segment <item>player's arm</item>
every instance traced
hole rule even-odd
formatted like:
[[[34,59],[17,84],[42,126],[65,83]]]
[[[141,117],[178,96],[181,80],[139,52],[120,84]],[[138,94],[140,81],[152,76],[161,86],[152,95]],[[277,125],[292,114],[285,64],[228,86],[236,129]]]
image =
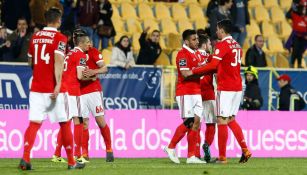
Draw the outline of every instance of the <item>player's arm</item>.
[[[54,59],[55,57],[54,68],[54,73],[56,81],[56,86],[55,86],[53,94],[51,96],[52,99],[55,99],[60,91],[61,84],[63,71],[64,67],[64,54],[62,54],[55,52],[55,56]]]
[[[54,91],[50,98],[55,99],[60,91],[61,86],[62,76],[64,68],[64,62],[66,50],[67,40],[67,38],[63,36],[60,36],[59,41],[57,45],[57,47],[54,51],[54,73],[56,81],[56,85],[54,89]]]
[[[32,59],[34,50],[32,42],[32,37],[29,45],[28,54],[27,52],[28,60],[28,65],[31,66],[32,70],[33,68],[33,59]]]
[[[91,80],[92,78],[84,76],[83,74],[83,70],[84,71],[87,69],[83,66],[77,66],[77,76],[78,80]]]
[[[192,75],[202,75],[211,73],[215,72],[220,61],[221,60],[215,59],[212,60],[212,61],[205,65],[200,67],[198,67],[192,70]]]

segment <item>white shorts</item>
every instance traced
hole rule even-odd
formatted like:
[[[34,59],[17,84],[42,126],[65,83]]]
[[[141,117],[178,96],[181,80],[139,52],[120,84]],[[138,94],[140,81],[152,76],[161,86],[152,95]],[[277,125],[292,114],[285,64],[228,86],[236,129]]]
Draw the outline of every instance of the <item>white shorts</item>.
[[[52,93],[46,93],[30,92],[29,99],[30,110],[29,111],[29,120],[33,121],[34,120],[38,121],[42,121],[46,119],[47,117],[48,116],[51,123],[58,122],[64,122],[70,120],[71,118],[69,115],[68,93],[59,93],[55,101],[50,98],[51,94]]]
[[[176,96],[176,100],[179,107],[181,117],[184,118],[192,118],[196,115],[201,118],[203,109],[202,103],[202,99],[201,95],[185,95],[183,96]]]
[[[91,112],[94,117],[101,116],[105,115],[104,114],[103,99],[103,92],[98,92],[98,91],[96,92],[89,93],[87,94],[81,95],[81,102],[82,100],[81,107],[81,114],[83,118],[88,118]]]
[[[202,116],[202,120],[206,123],[217,123],[216,110],[216,101],[214,100],[207,100],[202,102],[204,110],[203,111]]]
[[[69,111],[69,116],[72,117],[81,117],[81,100],[80,96],[72,96],[68,95]]]
[[[216,100],[217,106],[217,116],[228,117],[237,115],[239,109],[242,96],[242,91],[217,91],[217,96]]]

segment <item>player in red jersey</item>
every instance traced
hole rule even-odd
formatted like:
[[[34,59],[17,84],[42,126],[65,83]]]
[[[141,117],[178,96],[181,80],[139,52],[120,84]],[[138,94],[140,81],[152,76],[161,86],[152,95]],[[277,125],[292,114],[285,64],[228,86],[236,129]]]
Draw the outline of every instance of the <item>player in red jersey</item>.
[[[88,51],[90,44],[90,40],[86,33],[80,29],[76,29],[73,33],[73,41],[75,46],[67,55],[65,59],[64,66],[64,71],[62,80],[64,85],[63,88],[67,90],[69,94],[68,99],[70,103],[69,110],[70,116],[73,116],[74,126],[75,157],[78,162],[85,163],[82,158],[81,155],[82,140],[83,126],[82,120],[80,120],[81,114],[81,99],[80,80],[91,80],[91,78],[87,78],[83,76],[82,72],[87,68],[86,63],[87,57],[85,53]],[[62,136],[60,131],[57,140],[57,146],[54,155],[52,159],[53,162],[66,162],[61,156],[61,149],[62,145],[61,138]]]
[[[67,96],[65,90],[61,90],[62,83],[61,83],[67,38],[64,35],[57,31],[61,24],[61,18],[62,14],[60,10],[55,8],[50,8],[45,14],[47,25],[43,30],[34,34],[31,40],[28,52],[29,60],[33,67],[33,78],[29,96],[30,110],[29,117],[30,123],[24,135],[24,150],[23,157],[20,162],[19,167],[23,170],[31,170],[32,166],[30,162],[30,153],[36,138],[37,132],[46,118],[47,114],[51,122],[59,122],[63,138],[63,142],[68,158],[68,169],[84,168],[85,164],[75,163],[73,156],[73,139],[69,120]]]
[[[215,133],[215,126],[217,122],[216,111],[215,92],[214,81],[215,83],[215,78],[214,74],[209,74],[202,76],[200,81],[203,109],[204,107],[202,118],[205,123],[206,123],[205,140],[204,144],[202,146],[204,153],[204,160],[209,163],[211,159],[210,148],[209,148],[213,141]],[[198,50],[201,54],[205,61],[204,64],[205,64],[209,63],[212,59],[212,55],[209,54],[212,49],[211,43],[209,37],[204,35],[199,35],[199,48]]]
[[[242,50],[240,45],[234,40],[232,38],[230,34],[231,32],[232,25],[230,20],[223,20],[217,23],[217,37],[222,40],[217,44],[214,52],[212,61],[208,64],[192,70],[193,71],[185,71],[181,73],[186,77],[197,75],[201,75],[217,71],[217,99],[216,97],[217,105],[218,131],[219,159],[218,157],[217,163],[227,163],[226,156],[226,148],[228,136],[228,130],[227,126],[231,129],[235,136],[238,142],[242,149],[242,155],[239,163],[246,163],[251,156],[251,154],[247,147],[242,130],[238,123],[236,122],[235,117],[238,112],[242,95],[242,82],[240,73],[240,69]]]
[[[92,81],[83,81],[81,84],[82,113],[84,124],[82,156],[88,159],[88,147],[89,137],[88,128],[89,118],[90,112],[94,116],[103,138],[106,146],[106,162],[114,162],[114,157],[111,142],[111,136],[109,127],[106,122],[104,116],[103,97],[103,93],[101,84],[98,78]],[[87,53],[87,58],[88,58],[86,63],[89,68],[83,72],[84,76],[88,77],[97,76],[101,74],[107,73],[108,69],[104,63],[103,58],[100,52],[94,47],[90,47]]]
[[[195,30],[189,30],[184,31],[182,35],[184,42],[183,48],[178,52],[176,60],[176,64],[178,72],[178,80],[176,90],[176,99],[180,110],[180,114],[183,120],[183,123],[177,127],[176,131],[168,147],[165,147],[164,150],[167,154],[170,159],[175,163],[181,163],[175,153],[175,149],[176,145],[184,136],[186,132],[188,132],[187,136],[188,140],[188,154],[187,163],[207,163],[203,161],[196,157],[196,153],[197,141],[199,132],[200,124],[200,117],[202,114],[202,103],[201,99],[200,78],[184,78],[181,73],[184,70],[191,70],[197,67],[201,64],[201,57],[198,56],[196,52],[198,45],[198,38]]]

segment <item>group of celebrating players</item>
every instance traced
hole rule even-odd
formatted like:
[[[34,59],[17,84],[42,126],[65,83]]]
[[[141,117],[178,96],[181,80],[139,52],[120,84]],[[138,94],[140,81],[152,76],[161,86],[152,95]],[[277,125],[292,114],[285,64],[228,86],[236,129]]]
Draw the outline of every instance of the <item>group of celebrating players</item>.
[[[30,155],[36,136],[37,132],[48,115],[51,122],[59,122],[60,128],[57,139],[57,146],[52,161],[57,162],[64,162],[65,160],[61,158],[61,147],[64,146],[67,155],[68,163],[68,169],[81,169],[85,167],[85,163],[89,162],[88,153],[89,131],[88,132],[89,117],[90,113],[95,116],[96,122],[100,130],[106,146],[106,162],[113,162],[114,158],[111,143],[110,130],[104,118],[103,99],[102,87],[96,75],[108,72],[107,68],[104,64],[102,56],[98,50],[91,46],[91,42],[87,34],[82,29],[76,29],[73,33],[74,48],[66,52],[67,38],[57,30],[61,25],[61,18],[62,14],[60,10],[56,8],[50,8],[45,14],[47,25],[44,29],[34,34],[31,40],[28,53],[29,61],[33,69],[33,78],[31,86],[29,100],[30,108],[29,117],[30,123],[24,135],[24,152],[18,168],[25,170],[32,170]],[[74,134],[71,130],[71,119],[74,124]]]
[[[240,73],[240,68],[242,51],[241,46],[230,36],[232,25],[230,20],[223,20],[217,23],[217,36],[220,41],[216,43],[214,52],[210,55],[211,45],[209,38],[204,35],[197,35],[196,30],[185,30],[182,35],[184,42],[183,48],[178,53],[176,59],[176,63],[178,74],[178,80],[176,88],[176,100],[178,104],[183,123],[178,126],[169,144],[164,150],[172,162],[177,163],[181,163],[176,155],[175,148],[178,142],[187,134],[188,148],[188,153],[186,163],[191,164],[195,163],[199,164],[212,162],[224,164],[227,163],[226,154],[226,150],[228,135],[228,127],[231,129],[242,150],[242,155],[239,163],[246,163],[252,154],[247,147],[241,127],[234,119],[238,112],[242,95],[242,81]],[[212,161],[209,148],[213,141],[215,133],[215,126],[217,122],[219,157]],[[200,128],[202,119],[206,122],[205,142],[202,147],[204,152],[204,160],[201,160],[200,149]],[[218,86],[215,94],[214,83]]]
[[[30,152],[34,144],[37,132],[48,115],[51,122],[58,122],[60,126],[57,142],[57,146],[52,161],[57,162],[65,162],[61,157],[61,146],[65,148],[68,161],[68,169],[82,169],[88,161],[88,147],[89,137],[88,124],[90,112],[94,116],[106,146],[106,162],[113,162],[114,158],[111,143],[110,130],[104,118],[103,99],[102,88],[96,74],[107,73],[107,68],[103,62],[102,56],[98,50],[91,46],[91,41],[85,32],[80,29],[76,29],[73,34],[74,48],[66,53],[67,38],[57,30],[61,25],[61,10],[52,7],[44,14],[48,25],[44,29],[34,34],[31,40],[28,53],[29,61],[33,69],[33,78],[29,98],[30,108],[29,117],[30,123],[24,135],[24,153],[19,165],[21,170],[31,170]],[[177,127],[176,131],[170,143],[164,150],[174,163],[180,163],[175,151],[176,144],[187,134],[188,146],[187,163],[201,163],[212,162],[209,148],[213,141],[217,122],[218,136],[219,158],[213,162],[220,163],[227,163],[226,154],[226,149],[228,134],[228,127],[232,130],[242,150],[242,156],[239,163],[246,163],[251,156],[243,136],[242,130],[236,121],[235,117],[239,109],[242,92],[240,69],[242,50],[240,46],[230,35],[232,25],[229,20],[222,20],[217,25],[217,35],[220,40],[216,45],[214,53],[210,55],[211,45],[209,38],[203,35],[198,36],[195,30],[185,30],[182,35],[184,42],[183,48],[177,53],[176,64],[178,72],[178,80],[176,90],[176,97],[183,123]],[[205,157],[203,161],[200,154],[200,124],[202,119],[206,122],[205,142],[203,146]],[[74,124],[74,134],[71,130],[71,118]],[[216,79],[217,91],[215,94],[214,85]]]

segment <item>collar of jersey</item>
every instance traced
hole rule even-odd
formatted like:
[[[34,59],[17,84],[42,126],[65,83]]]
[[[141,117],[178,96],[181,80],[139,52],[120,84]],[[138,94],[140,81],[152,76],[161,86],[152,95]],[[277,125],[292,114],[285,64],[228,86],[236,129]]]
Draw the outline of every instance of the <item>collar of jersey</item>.
[[[84,51],[79,47],[74,47],[74,49],[80,50],[82,52]]]
[[[43,30],[53,31],[57,31],[57,29],[53,27],[44,27]]]
[[[221,41],[227,40],[228,39],[232,39],[232,36],[226,36],[228,37],[224,37]]]
[[[191,53],[195,54],[195,51],[190,48],[184,44],[183,43],[183,48],[184,48],[190,52]]]

